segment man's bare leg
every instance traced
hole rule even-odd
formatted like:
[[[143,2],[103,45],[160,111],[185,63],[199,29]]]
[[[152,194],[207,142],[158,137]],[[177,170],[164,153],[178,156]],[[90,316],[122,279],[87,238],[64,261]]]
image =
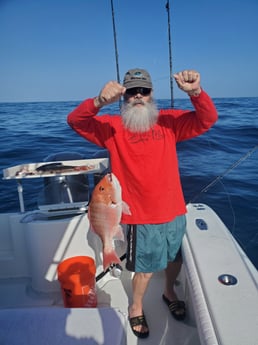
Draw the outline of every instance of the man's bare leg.
[[[169,262],[167,267],[165,271],[166,276],[166,280],[164,294],[168,299],[172,301],[177,300],[177,297],[174,291],[174,287],[176,280],[177,277],[181,269],[182,265],[182,260],[180,260],[173,262]]]
[[[152,273],[140,273],[136,272],[133,278],[132,284],[133,290],[133,299],[132,304],[129,308],[129,316],[130,318],[139,316],[143,315],[143,299],[151,277],[152,277]],[[134,330],[144,333],[148,331],[147,327],[140,326],[136,326],[135,325]]]
[[[180,258],[180,260],[173,262],[169,262],[167,267],[165,271],[166,275],[166,281],[165,285],[164,294],[165,298],[167,299],[166,302],[170,308],[170,306],[171,302],[178,301],[178,299],[175,293],[174,288],[175,283],[182,266],[182,261]],[[172,313],[175,318],[179,320],[180,319],[184,319],[185,315],[185,305],[179,304],[182,302],[180,302],[175,306],[177,307],[173,307],[173,311]]]

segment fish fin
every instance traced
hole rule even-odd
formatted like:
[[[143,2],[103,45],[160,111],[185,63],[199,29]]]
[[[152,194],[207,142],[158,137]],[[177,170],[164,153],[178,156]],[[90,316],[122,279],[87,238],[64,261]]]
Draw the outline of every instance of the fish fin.
[[[88,214],[87,214],[89,221],[89,228],[92,232],[96,233],[96,232],[94,228],[91,223],[90,209],[88,209]]]
[[[122,201],[122,211],[124,214],[131,215],[131,212],[129,206],[126,202]]]
[[[120,264],[121,266],[121,261],[114,250],[107,252],[104,251],[103,256],[103,266],[105,272],[112,264]]]
[[[114,238],[119,240],[124,241],[124,233],[122,228],[121,225],[116,225],[118,226],[114,227]]]
[[[89,228],[92,232],[96,232],[95,231],[89,219]]]
[[[95,230],[91,224],[90,225],[89,229],[90,227],[90,231],[95,232],[93,233],[97,234]]]

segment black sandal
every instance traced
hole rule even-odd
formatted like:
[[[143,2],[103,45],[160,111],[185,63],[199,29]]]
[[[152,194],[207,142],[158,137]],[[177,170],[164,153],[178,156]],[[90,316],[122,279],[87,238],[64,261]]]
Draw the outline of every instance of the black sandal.
[[[186,309],[184,301],[174,300],[176,301],[170,301],[163,293],[162,297],[164,301],[167,305],[172,315],[176,320],[181,321],[185,319],[186,313]]]
[[[133,332],[138,338],[147,338],[149,335],[149,330],[144,332],[142,332],[134,330],[134,326],[135,327],[140,325],[146,327],[148,330],[148,327],[144,314],[143,315],[130,318],[129,319],[130,325]]]

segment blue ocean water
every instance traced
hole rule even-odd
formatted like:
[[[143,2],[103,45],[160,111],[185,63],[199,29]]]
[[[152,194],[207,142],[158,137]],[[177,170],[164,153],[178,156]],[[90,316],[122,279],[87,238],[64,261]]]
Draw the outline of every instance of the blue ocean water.
[[[186,201],[203,202],[207,204],[217,212],[254,264],[258,269],[258,142],[258,98],[222,98],[214,100],[219,113],[219,120],[209,132],[197,138],[178,144],[178,152],[182,182]],[[100,149],[94,145],[87,142],[72,131],[66,122],[67,114],[77,106],[80,102],[33,102],[31,103],[0,103],[0,144],[1,148],[0,173],[5,168],[25,163],[31,163],[42,162],[51,154],[63,152],[74,152],[82,154],[86,158],[92,158]],[[19,202],[15,180],[6,180],[0,179],[0,195],[1,199],[0,208],[1,213],[19,211]],[[28,179],[23,182],[25,205],[25,210],[31,210],[37,208],[37,198],[42,185],[41,179]],[[175,103],[175,108],[192,109],[190,101],[185,99],[177,99]],[[170,100],[157,100],[159,108],[169,108]],[[105,109],[105,113],[118,113],[118,104]]]

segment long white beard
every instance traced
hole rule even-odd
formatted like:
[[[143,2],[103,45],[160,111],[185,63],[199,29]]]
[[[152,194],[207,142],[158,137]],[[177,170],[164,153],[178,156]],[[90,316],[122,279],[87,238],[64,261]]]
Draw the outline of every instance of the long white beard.
[[[156,124],[158,116],[158,111],[156,106],[153,101],[149,102],[145,102],[142,100],[136,100],[131,103],[124,103],[121,110],[122,120],[125,127],[132,132],[145,132],[147,131]],[[137,106],[140,102],[141,106]]]

